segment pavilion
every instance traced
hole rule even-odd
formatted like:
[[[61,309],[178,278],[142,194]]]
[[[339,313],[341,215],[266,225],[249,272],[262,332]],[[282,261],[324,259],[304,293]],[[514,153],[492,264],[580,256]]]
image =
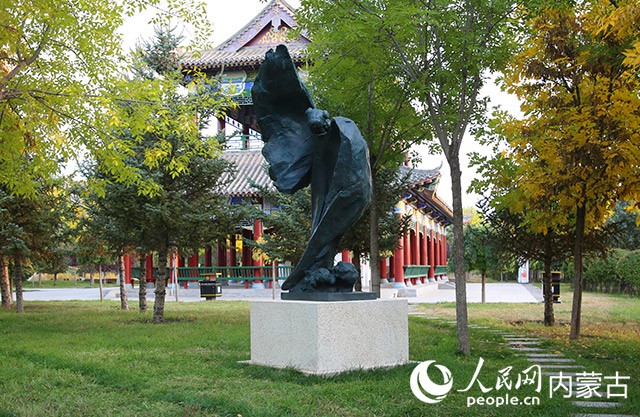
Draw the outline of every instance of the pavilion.
[[[232,204],[244,203],[259,204],[265,213],[273,209],[269,201],[264,200],[256,188],[250,186],[250,181],[263,186],[273,187],[265,169],[266,162],[260,152],[262,142],[254,114],[250,91],[265,53],[279,44],[286,44],[302,79],[306,78],[304,69],[306,45],[311,42],[304,31],[295,39],[289,39],[289,32],[298,26],[295,19],[295,10],[283,0],[271,0],[261,12],[230,38],[217,47],[183,58],[182,63],[184,69],[197,69],[211,75],[220,77],[222,93],[233,98],[238,105],[235,109],[228,109],[225,116],[217,120],[217,134],[227,138],[223,157],[235,164],[237,171],[235,179],[222,190]],[[405,288],[432,281],[446,279],[447,247],[445,228],[452,222],[452,210],[435,194],[440,177],[440,168],[429,170],[410,170],[410,185],[395,208],[396,214],[405,213],[411,216],[411,229],[402,237],[392,255],[380,259],[382,283],[393,281],[393,288]],[[178,275],[183,282],[196,281],[203,271],[217,271],[226,280],[241,280],[255,288],[264,288],[263,278],[270,275],[269,268],[260,257],[254,257],[250,248],[242,244],[242,238],[256,240],[264,233],[261,219],[237,226],[226,241],[219,244],[214,264],[213,247],[205,248],[201,254],[193,254],[186,259],[179,256],[170,261],[178,268]],[[126,257],[125,262],[126,283],[133,283],[134,271],[132,258]],[[147,256],[147,282],[153,281],[153,260]],[[278,266],[278,278],[287,277],[287,266]],[[363,266],[363,286],[368,286],[368,265]],[[349,252],[345,251],[337,256],[344,260],[351,260]],[[402,165],[401,175],[411,169]]]

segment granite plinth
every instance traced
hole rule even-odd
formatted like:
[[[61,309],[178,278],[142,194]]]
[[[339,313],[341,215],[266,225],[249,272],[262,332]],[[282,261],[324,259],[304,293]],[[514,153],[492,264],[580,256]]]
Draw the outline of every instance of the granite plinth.
[[[247,363],[279,368],[292,368],[308,374],[329,376],[352,370],[391,367],[409,363],[408,336],[408,306],[406,300],[392,299],[335,302],[319,301],[252,301],[250,309],[251,337],[251,360]]]
[[[336,301],[350,301],[373,300],[377,298],[375,293],[371,292],[292,292],[281,292],[281,300],[317,301],[333,302]]]

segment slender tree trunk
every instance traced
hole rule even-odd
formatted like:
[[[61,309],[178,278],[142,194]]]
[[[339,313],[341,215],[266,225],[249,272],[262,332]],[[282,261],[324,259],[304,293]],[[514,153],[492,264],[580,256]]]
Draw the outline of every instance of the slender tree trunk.
[[[0,288],[2,304],[2,308],[9,308],[13,303],[13,297],[10,284],[10,280],[8,268],[8,261],[4,257],[0,256]]]
[[[143,252],[139,252],[140,271],[139,286],[139,311],[143,312],[147,311],[147,301],[146,296],[147,292],[146,277],[146,254]]]
[[[57,285],[57,274],[58,276],[57,272],[53,274],[53,286],[56,287]]]
[[[22,266],[21,261],[17,256],[14,260],[14,279],[16,294],[16,313],[24,313],[23,293],[22,278]]]
[[[167,254],[168,249],[165,247],[160,247],[158,254],[158,264],[159,272],[155,288],[155,297],[153,315],[153,321],[155,324],[164,322],[164,313],[166,290],[166,276]]]
[[[119,256],[119,278],[120,276],[119,283],[120,294],[121,308],[123,310],[128,310],[128,301],[126,291],[126,283],[124,259],[124,255]]]
[[[354,291],[358,292],[362,292],[362,282],[361,259],[361,254],[359,250],[354,250],[353,263],[356,269],[358,276],[358,277],[355,283],[354,290]]]
[[[576,340],[580,337],[581,317],[581,310],[583,283],[583,245],[585,228],[586,214],[586,207],[584,203],[576,208],[576,218],[574,252],[574,287],[570,334],[569,339]]]
[[[94,276],[94,272],[93,269],[90,273],[90,287],[93,287],[95,283]],[[83,277],[84,279],[84,276]]]
[[[552,285],[551,268],[551,261],[548,257],[544,262],[543,292],[544,306],[544,326],[553,326],[555,323],[553,303]]]
[[[380,270],[379,257],[379,242],[378,219],[377,194],[374,186],[372,190],[372,197],[370,211],[370,249],[371,291],[376,294],[376,298],[380,298],[381,294]]]
[[[99,264],[98,269],[99,274],[98,276],[99,286],[100,296],[100,300],[101,302],[104,301],[104,294],[103,279],[103,275],[102,266],[103,265]]]
[[[456,302],[457,336],[458,340],[458,351],[466,355],[470,354],[470,343],[468,329],[468,321],[465,270],[464,269],[464,249],[462,199],[461,174],[459,159],[456,154],[455,158],[448,156],[452,180],[453,214],[454,248],[454,264],[455,280]]]
[[[487,270],[483,269],[481,271],[481,302],[484,303],[486,302],[486,271]]]

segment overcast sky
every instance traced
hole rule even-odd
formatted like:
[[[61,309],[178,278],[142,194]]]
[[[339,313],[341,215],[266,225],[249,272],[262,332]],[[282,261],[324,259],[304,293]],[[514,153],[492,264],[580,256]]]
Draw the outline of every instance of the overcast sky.
[[[230,37],[245,25],[265,7],[266,3],[258,0],[208,0],[208,15],[213,27],[213,44],[218,45]],[[452,205],[451,188],[451,180],[448,165],[443,154],[430,155],[426,146],[414,148],[420,154],[422,161],[417,168],[433,169],[442,163],[442,178],[437,193],[447,204]],[[476,173],[474,169],[468,167],[469,153],[475,151],[486,154],[488,150],[484,149],[468,135],[463,141],[461,155],[463,198],[463,206],[474,206],[480,196],[465,193]],[[138,38],[148,39],[152,33],[152,29],[146,22],[150,19],[150,14],[136,16],[127,22],[123,29],[124,42],[125,48],[132,48]],[[500,105],[508,109],[517,111],[518,105],[513,98],[502,92],[490,82],[483,91],[483,95],[491,97],[491,106]],[[289,4],[296,8],[299,4],[299,0],[286,0]],[[189,36],[188,28],[184,35]]]

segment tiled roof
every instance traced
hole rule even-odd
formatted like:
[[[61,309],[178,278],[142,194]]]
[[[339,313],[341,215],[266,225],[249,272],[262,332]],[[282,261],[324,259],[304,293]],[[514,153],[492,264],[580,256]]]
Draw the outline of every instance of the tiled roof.
[[[409,181],[412,186],[420,186],[425,185],[430,183],[437,178],[441,176],[440,172],[441,166],[433,169],[428,170],[420,169],[415,169],[401,164],[399,171],[402,176],[409,174]]]
[[[250,185],[250,180],[259,185],[274,189],[273,182],[269,177],[267,171],[267,163],[262,155],[261,151],[241,150],[243,151],[224,151],[222,157],[235,165],[236,173],[233,180],[220,190],[221,194],[232,196],[259,196],[258,190]],[[226,182],[227,178],[222,177],[223,182]]]
[[[215,68],[225,66],[225,67],[248,66],[257,66],[264,60],[266,52],[273,46],[247,46],[235,52],[231,52],[217,49],[202,51],[198,57],[190,56],[182,59],[182,65],[186,67],[192,67],[196,66],[201,69]],[[303,62],[306,55],[306,45],[301,45],[293,44],[287,46],[293,62]]]
[[[264,60],[265,54],[270,48],[274,48],[280,41],[273,43],[269,41],[265,44],[255,44],[256,40],[269,28],[276,30],[281,27],[288,28],[294,28],[298,26],[295,20],[295,10],[285,0],[271,0],[262,11],[231,37],[215,48],[187,55],[181,59],[182,66],[188,68],[197,67],[201,69],[209,69],[227,67],[236,67],[257,66]],[[285,41],[294,62],[303,63],[306,53],[306,45],[309,41],[306,32],[302,31],[301,36],[295,41]]]

